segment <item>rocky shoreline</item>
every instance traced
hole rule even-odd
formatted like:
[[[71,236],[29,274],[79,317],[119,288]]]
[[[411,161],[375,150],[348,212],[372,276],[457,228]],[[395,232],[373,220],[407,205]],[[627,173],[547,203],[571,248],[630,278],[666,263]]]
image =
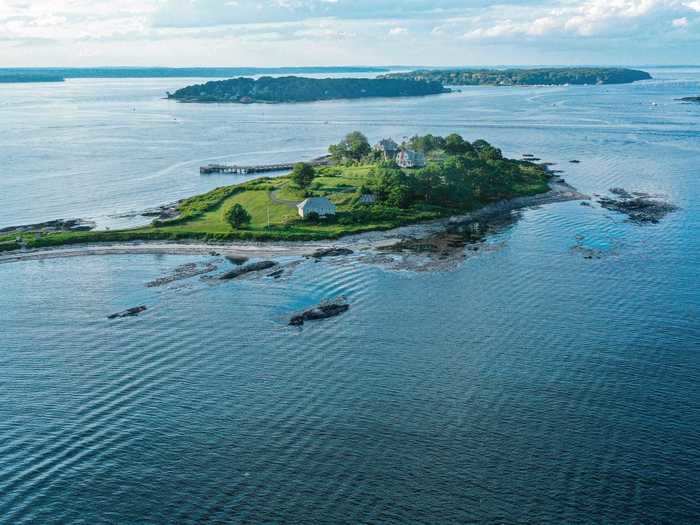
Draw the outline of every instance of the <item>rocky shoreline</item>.
[[[58,232],[90,231],[97,227],[95,221],[78,218],[73,219],[57,219],[38,223],[0,228],[0,234],[35,232],[39,233]]]
[[[393,245],[405,239],[427,237],[443,232],[450,227],[468,224],[500,216],[508,216],[512,211],[554,203],[581,200],[590,200],[589,196],[582,194],[560,178],[554,177],[550,182],[550,191],[540,194],[501,201],[484,206],[472,212],[452,217],[419,223],[384,231],[375,231],[345,236],[336,240],[295,242],[291,241],[265,242],[242,241],[210,243],[202,242],[136,241],[117,243],[97,243],[26,250],[17,250],[0,254],[0,264],[30,260],[83,256],[139,254],[208,255],[214,250],[221,255],[227,257],[265,258],[287,256],[311,256],[320,250],[343,249],[355,251],[362,250],[366,251]]]

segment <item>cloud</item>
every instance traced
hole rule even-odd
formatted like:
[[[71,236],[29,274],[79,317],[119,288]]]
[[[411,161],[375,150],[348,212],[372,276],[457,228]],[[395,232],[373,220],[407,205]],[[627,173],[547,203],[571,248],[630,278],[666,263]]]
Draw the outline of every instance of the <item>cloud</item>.
[[[563,3],[558,5],[531,9],[527,13],[517,9],[511,9],[511,17],[501,18],[491,12],[471,21],[476,26],[464,32],[463,37],[468,40],[494,39],[512,37],[525,37],[531,40],[548,36],[594,37],[599,36],[607,37],[623,35],[648,35],[649,31],[657,33],[663,31],[663,24],[670,22],[677,27],[688,25],[688,18],[677,16],[694,11],[694,4],[686,4],[679,0],[587,0],[577,3]]]
[[[408,33],[408,29],[404,27],[393,27],[388,32],[389,36],[399,36],[404,35]]]
[[[24,63],[26,56],[39,57],[53,65],[86,56],[102,65],[119,56],[119,63],[164,63],[177,65],[187,58],[189,64],[255,64],[294,65],[304,63],[401,63],[466,65],[479,63],[564,62],[608,63],[615,55],[627,62],[649,62],[649,48],[659,49],[658,56],[667,62],[693,61],[700,34],[700,0],[301,0],[299,0],[0,0],[0,50],[6,65],[42,65]],[[40,55],[34,52],[41,43],[54,43]],[[33,45],[32,54],[22,53],[23,46]],[[405,44],[409,37],[412,45],[409,53]]]

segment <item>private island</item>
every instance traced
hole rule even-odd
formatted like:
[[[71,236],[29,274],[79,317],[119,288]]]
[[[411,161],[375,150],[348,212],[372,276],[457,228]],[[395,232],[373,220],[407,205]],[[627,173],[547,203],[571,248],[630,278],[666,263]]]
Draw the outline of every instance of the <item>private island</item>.
[[[506,69],[502,70],[488,69],[456,70],[422,70],[410,72],[386,74],[381,77],[387,79],[406,79],[430,82],[438,82],[445,85],[464,86],[484,85],[505,86],[567,85],[592,85],[625,84],[652,78],[650,74],[644,71],[624,68],[601,68],[597,67],[585,68],[566,68]]]
[[[336,144],[330,146],[328,156],[313,163],[296,163],[290,173],[276,177],[266,176],[240,184],[220,187],[207,193],[182,200],[171,211],[144,227],[120,230],[90,231],[73,221],[52,221],[51,226],[41,225],[0,230],[0,251],[94,242],[120,242],[140,240],[174,240],[226,241],[239,239],[292,241],[334,239],[345,235],[376,230],[387,230],[404,225],[468,213],[494,203],[549,192],[552,175],[546,167],[526,158],[521,160],[505,158],[500,150],[483,140],[468,142],[456,133],[445,137],[429,135],[413,137],[400,144],[391,139],[384,139],[372,147],[363,133],[353,131]]]
[[[434,95],[452,92],[446,85],[459,86],[488,85],[501,86],[611,84],[629,83],[652,78],[649,74],[643,71],[618,68],[552,68],[546,69],[470,70],[427,70],[383,75],[377,78],[311,78],[295,76],[272,77],[266,76],[256,79],[244,77],[214,81],[189,86],[167,94],[168,99],[191,103],[278,103],[309,102],[340,99],[356,99],[380,97],[390,98]]]

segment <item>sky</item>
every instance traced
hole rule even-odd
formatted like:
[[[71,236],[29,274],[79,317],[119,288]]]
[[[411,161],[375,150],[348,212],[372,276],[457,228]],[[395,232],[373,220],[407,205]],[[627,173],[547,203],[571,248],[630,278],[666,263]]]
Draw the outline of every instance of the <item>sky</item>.
[[[492,65],[559,65],[592,64],[605,65],[700,64],[700,0],[411,0],[0,0],[0,67],[61,66],[279,66],[344,65],[422,65],[445,66]]]

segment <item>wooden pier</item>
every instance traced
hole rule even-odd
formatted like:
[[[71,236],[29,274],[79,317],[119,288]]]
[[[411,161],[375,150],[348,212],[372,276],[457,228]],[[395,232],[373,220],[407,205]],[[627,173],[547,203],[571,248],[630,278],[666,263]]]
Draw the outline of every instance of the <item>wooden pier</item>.
[[[213,174],[239,174],[244,175],[254,173],[258,173],[282,171],[291,171],[296,163],[282,163],[278,164],[256,165],[242,166],[244,165],[233,165],[211,164],[206,166],[200,167],[200,174],[204,175]],[[313,166],[321,166],[328,165],[329,161],[329,157],[323,157],[307,162]]]

